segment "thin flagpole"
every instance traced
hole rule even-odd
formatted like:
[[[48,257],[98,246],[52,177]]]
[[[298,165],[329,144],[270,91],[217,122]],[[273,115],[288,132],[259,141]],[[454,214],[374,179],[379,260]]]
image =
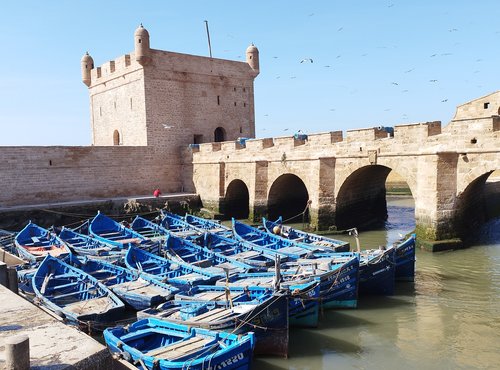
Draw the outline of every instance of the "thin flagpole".
[[[205,22],[207,35],[208,41],[209,53],[211,59],[212,57],[211,44],[209,31],[208,22],[207,20],[203,21]]]

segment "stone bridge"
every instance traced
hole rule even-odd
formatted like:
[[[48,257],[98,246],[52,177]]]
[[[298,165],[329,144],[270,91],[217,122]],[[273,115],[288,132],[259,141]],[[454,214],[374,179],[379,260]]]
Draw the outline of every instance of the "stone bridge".
[[[407,182],[415,201],[415,214],[418,237],[428,240],[443,240],[465,236],[467,227],[484,220],[485,186],[488,176],[495,170],[500,169],[500,118],[497,104],[490,104],[490,100],[498,100],[498,93],[459,106],[453,120],[444,128],[439,121],[395,126],[391,128],[371,128],[347,131],[345,137],[341,131],[309,135],[202,144],[192,147],[193,183],[205,207],[223,213],[256,220],[265,214],[272,218],[282,214],[285,219],[301,213],[309,203],[309,220],[312,227],[321,230],[334,226],[339,229],[363,225],[375,219],[383,219],[387,216],[385,183],[389,172],[394,171]]]

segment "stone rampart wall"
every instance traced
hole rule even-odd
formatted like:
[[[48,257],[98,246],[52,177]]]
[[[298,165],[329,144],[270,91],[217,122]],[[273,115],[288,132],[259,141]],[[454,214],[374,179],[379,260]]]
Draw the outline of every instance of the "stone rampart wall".
[[[0,207],[5,206],[36,204],[57,201],[83,200],[110,197],[150,194],[158,185],[164,193],[181,191],[182,183],[180,158],[165,151],[147,147],[94,147],[0,147]]]

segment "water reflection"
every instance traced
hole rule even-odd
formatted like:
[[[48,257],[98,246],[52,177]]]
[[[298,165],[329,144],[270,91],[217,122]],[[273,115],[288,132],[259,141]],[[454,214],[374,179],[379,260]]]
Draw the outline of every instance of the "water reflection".
[[[402,369],[440,368],[445,369],[496,369],[500,363],[499,343],[500,337],[500,219],[492,221],[479,230],[476,245],[470,248],[451,252],[433,253],[417,250],[417,269],[415,283],[402,283],[397,285],[396,294],[391,297],[372,297],[360,299],[359,308],[354,310],[333,310],[324,312],[317,329],[291,331],[290,359],[256,358],[253,368],[258,369]],[[389,218],[384,229],[360,233],[361,243],[366,249],[392,243],[400,238],[400,234],[405,234],[413,230],[415,224],[412,198],[388,198]],[[342,235],[335,238],[347,240],[355,246],[354,240]]]

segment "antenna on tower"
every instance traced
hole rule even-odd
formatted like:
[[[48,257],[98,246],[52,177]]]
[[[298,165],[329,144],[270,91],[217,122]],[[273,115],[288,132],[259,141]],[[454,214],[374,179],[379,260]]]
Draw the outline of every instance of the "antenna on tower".
[[[208,21],[206,20],[204,20],[206,27],[207,37],[208,41],[209,53],[211,59],[212,57],[211,45],[210,38],[209,29],[208,25]]]

